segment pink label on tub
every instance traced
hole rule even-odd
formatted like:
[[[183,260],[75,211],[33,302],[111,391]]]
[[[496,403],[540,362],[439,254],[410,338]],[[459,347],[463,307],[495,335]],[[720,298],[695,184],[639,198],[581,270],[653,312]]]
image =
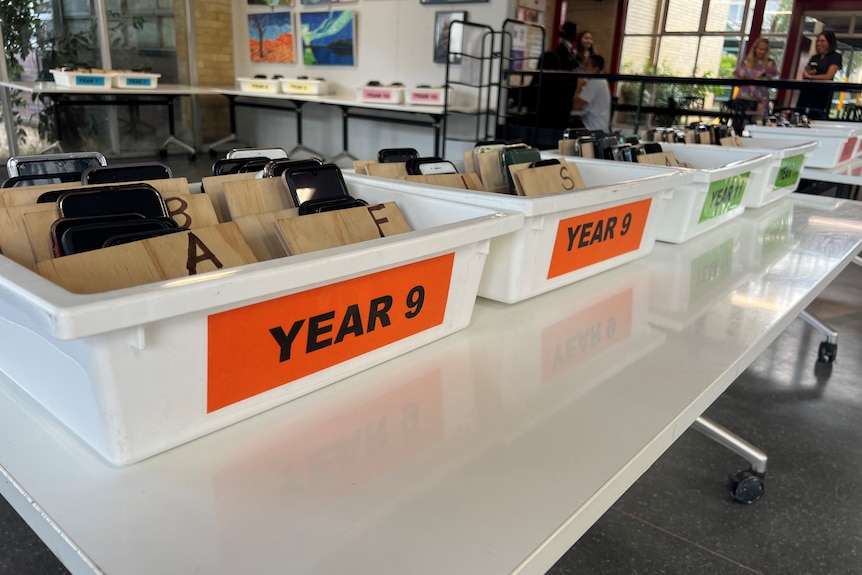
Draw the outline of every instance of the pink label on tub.
[[[362,98],[366,100],[381,101],[391,101],[393,98],[393,90],[387,89],[363,88],[362,93]]]
[[[426,92],[420,91],[414,91],[410,93],[410,102],[427,103],[442,103],[442,92],[438,91],[430,91]]]
[[[857,139],[856,137],[852,137],[844,144],[839,161],[842,162],[846,161],[852,158],[854,152],[856,147]]]

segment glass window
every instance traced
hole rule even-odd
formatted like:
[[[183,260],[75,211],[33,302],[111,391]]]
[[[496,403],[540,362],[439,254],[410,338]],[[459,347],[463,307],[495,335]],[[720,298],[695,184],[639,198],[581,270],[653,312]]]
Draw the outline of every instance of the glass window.
[[[688,0],[669,0],[668,4],[667,15],[665,26],[665,31],[670,32],[697,32],[700,28],[700,21],[702,9],[702,5],[697,4]]]
[[[778,33],[786,34],[790,26],[792,4],[792,0],[783,0],[779,1],[768,1],[763,16],[763,22],[761,31],[763,34]]]
[[[657,20],[661,12],[661,8],[658,0],[639,0],[635,2],[628,3],[628,14],[625,25],[625,34],[655,34],[657,31]]]
[[[698,52],[699,37],[695,36],[663,36],[661,40],[658,59],[659,65],[658,73],[662,75],[683,76],[693,76]]]
[[[655,42],[655,37],[629,36],[624,39],[622,48],[623,60],[621,68],[624,73],[635,74],[654,74],[653,70],[649,69],[652,61]]]
[[[742,29],[743,19],[742,19],[744,4],[736,3],[732,3],[731,0],[710,0],[706,24],[706,30],[710,32],[739,31]],[[735,14],[735,18],[731,18],[731,10]]]

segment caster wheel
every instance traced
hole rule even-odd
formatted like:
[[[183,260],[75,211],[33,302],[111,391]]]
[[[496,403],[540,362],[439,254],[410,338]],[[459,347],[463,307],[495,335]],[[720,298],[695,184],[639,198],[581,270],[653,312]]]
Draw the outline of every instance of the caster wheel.
[[[168,155],[168,153],[166,149],[163,149],[159,150],[159,156],[162,158],[166,158]]]
[[[747,504],[751,504],[757,501],[763,496],[765,488],[763,476],[750,470],[746,470],[728,478],[728,486],[735,500],[741,503]]]
[[[837,344],[826,341],[822,341],[818,350],[818,362],[831,363],[835,361],[837,354]]]
[[[195,161],[196,157],[196,154],[192,154],[188,156],[188,160],[191,161]]]

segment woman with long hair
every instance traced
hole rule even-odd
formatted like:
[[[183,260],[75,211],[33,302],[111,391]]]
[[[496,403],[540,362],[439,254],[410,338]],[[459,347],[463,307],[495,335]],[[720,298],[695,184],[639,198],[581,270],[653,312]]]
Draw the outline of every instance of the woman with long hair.
[[[754,41],[744,59],[739,61],[733,75],[737,78],[770,79],[777,77],[779,73],[775,62],[769,56],[769,41],[761,36]],[[744,85],[739,88],[737,99],[756,103],[757,116],[764,120],[769,115],[769,92],[766,86]]]
[[[808,64],[802,74],[803,79],[825,81],[831,81],[842,66],[842,56],[837,51],[837,40],[834,32],[828,31],[818,34],[815,45],[816,53],[811,57]],[[797,107],[813,119],[827,118],[832,102],[832,88],[828,85],[812,85],[800,91]]]
[[[583,67],[585,60],[594,54],[594,50],[592,33],[587,30],[583,30],[578,36],[575,48],[575,56],[579,67]]]

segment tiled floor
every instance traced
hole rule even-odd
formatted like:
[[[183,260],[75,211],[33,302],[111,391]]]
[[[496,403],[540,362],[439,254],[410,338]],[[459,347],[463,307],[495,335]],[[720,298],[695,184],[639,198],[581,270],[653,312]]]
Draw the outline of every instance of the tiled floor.
[[[743,461],[694,431],[686,432],[551,570],[550,574],[661,574],[738,575],[753,574],[834,575],[862,573],[862,415],[862,354],[862,268],[850,265],[809,308],[840,331],[838,358],[831,370],[816,362],[816,350],[823,336],[798,319],[752,364],[706,414],[766,451],[770,458],[764,499],[749,507],[733,502],[725,486],[725,478],[746,466]],[[0,499],[0,574],[59,574],[67,572],[4,500]],[[207,174],[212,159],[200,155],[193,164],[181,155],[168,159],[176,175],[185,175],[194,181]]]

